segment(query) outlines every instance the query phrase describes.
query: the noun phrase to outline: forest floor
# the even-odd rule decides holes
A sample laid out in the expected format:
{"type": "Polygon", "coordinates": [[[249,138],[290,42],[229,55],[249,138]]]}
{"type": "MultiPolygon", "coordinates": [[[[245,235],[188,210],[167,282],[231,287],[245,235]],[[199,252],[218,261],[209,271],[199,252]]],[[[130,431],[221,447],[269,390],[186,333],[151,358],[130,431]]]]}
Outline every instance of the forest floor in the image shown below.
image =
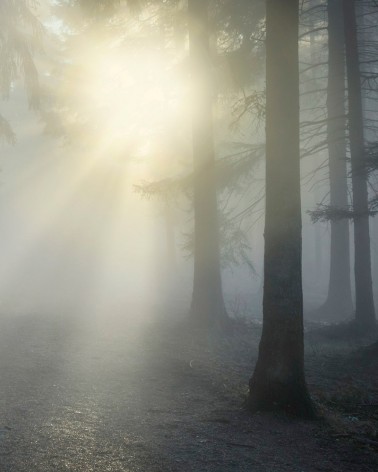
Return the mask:
{"type": "Polygon", "coordinates": [[[214,472],[251,471],[255,472],[378,471],[378,348],[367,348],[375,339],[355,339],[314,325],[307,328],[306,371],[311,393],[323,416],[322,420],[310,422],[273,414],[248,414],[242,407],[249,377],[256,359],[261,327],[259,323],[239,323],[232,337],[224,338],[196,336],[182,321],[147,319],[132,322],[116,316],[96,319],[59,316],[2,316],[0,320],[0,472],[116,471],[143,472],[214,472]]]}

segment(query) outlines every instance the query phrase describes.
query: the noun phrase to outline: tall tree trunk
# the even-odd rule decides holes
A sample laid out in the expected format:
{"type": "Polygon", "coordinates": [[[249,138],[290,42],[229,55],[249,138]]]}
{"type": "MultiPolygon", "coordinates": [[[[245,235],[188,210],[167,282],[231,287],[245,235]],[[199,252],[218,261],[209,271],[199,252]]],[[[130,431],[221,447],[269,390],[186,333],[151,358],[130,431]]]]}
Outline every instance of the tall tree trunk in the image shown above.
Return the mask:
{"type": "Polygon", "coordinates": [[[266,45],[266,94],[267,98],[266,111],[266,203],[263,312],[264,318],[262,337],[260,343],[258,360],[249,385],[250,389],[247,405],[251,410],[283,410],[299,416],[310,417],[315,413],[306,387],[304,369],[303,314],[302,275],[301,261],[302,253],[300,179],[299,140],[299,80],[298,57],[298,0],[266,0],[266,26],[267,30],[266,45]]]}
{"type": "Polygon", "coordinates": [[[355,319],[359,330],[368,331],[375,326],[375,311],[372,286],[370,237],[369,230],[368,200],[367,177],[365,167],[365,156],[361,86],[357,32],[355,0],[343,0],[344,13],[346,56],[348,87],[349,119],[349,134],[351,158],[354,218],[355,274],[356,298],[356,308],[355,319]]]}
{"type": "MultiPolygon", "coordinates": [[[[327,130],[328,138],[330,197],[330,206],[347,209],[348,205],[347,162],[346,158],[345,113],[345,42],[342,0],[328,1],[328,45],[329,49],[328,68],[328,80],[327,103],[328,121],[327,130]]],[[[331,221],[330,275],[328,297],[322,310],[334,318],[342,319],[352,314],[353,310],[350,275],[350,248],[349,225],[348,219],[340,221],[331,221]]]]}
{"type": "Polygon", "coordinates": [[[218,212],[217,205],[215,164],[212,109],[213,99],[211,60],[208,25],[208,0],[189,0],[188,4],[189,20],[189,41],[192,75],[193,92],[192,103],[192,128],[194,175],[194,217],[195,221],[194,240],[194,276],[193,293],[191,307],[191,317],[194,322],[207,328],[227,328],[229,320],[226,311],[223,297],[220,262],[218,212]]]}
{"type": "MultiPolygon", "coordinates": [[[[314,253],[313,255],[315,259],[313,263],[315,278],[317,282],[322,280],[324,249],[323,229],[319,224],[314,226],[314,253]]],[[[317,59],[315,54],[316,40],[316,26],[315,22],[310,22],[310,28],[315,31],[310,33],[309,37],[310,41],[310,58],[311,64],[316,64],[317,59]]],[[[323,198],[323,191],[319,183],[315,182],[313,190],[314,207],[323,198]]],[[[316,81],[316,69],[312,67],[310,74],[313,81],[309,82],[308,88],[311,93],[318,88],[316,81]]],[[[309,9],[315,9],[319,4],[319,0],[309,0],[309,9]]],[[[320,161],[313,158],[313,172],[316,173],[320,161]]]]}

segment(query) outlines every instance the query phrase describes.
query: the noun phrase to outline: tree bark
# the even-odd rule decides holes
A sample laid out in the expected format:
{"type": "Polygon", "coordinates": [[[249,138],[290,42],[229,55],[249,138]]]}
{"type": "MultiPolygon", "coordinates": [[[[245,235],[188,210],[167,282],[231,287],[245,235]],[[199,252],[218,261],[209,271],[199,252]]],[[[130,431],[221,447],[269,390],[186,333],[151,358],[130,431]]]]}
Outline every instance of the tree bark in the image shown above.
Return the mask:
{"type": "Polygon", "coordinates": [[[297,0],[266,0],[266,13],[266,75],[266,206],[264,272],[263,327],[258,358],[254,373],[250,381],[250,390],[246,405],[253,411],[260,410],[282,410],[298,416],[313,417],[314,409],[306,387],[304,371],[303,308],[301,256],[302,252],[300,178],[299,135],[299,80],[298,57],[298,23],[299,9],[297,0]]]}
{"type": "Polygon", "coordinates": [[[194,218],[195,222],[194,239],[194,278],[191,308],[191,319],[197,324],[206,328],[217,328],[223,330],[229,326],[229,320],[224,303],[222,287],[220,259],[218,214],[216,190],[215,160],[212,111],[213,99],[211,60],[208,25],[208,0],[189,0],[188,4],[189,20],[189,41],[192,75],[193,92],[192,101],[192,130],[194,173],[194,218]]]}
{"type": "Polygon", "coordinates": [[[355,277],[356,297],[356,304],[355,321],[359,330],[368,331],[375,327],[376,323],[372,285],[370,235],[369,228],[368,201],[367,175],[365,167],[365,156],[362,99],[357,34],[357,28],[355,4],[355,0],[343,0],[347,72],[349,113],[349,135],[351,159],[354,218],[355,277]]]}
{"type": "MultiPolygon", "coordinates": [[[[329,50],[328,65],[328,77],[327,108],[328,116],[327,133],[329,160],[330,204],[333,207],[348,209],[348,194],[346,148],[346,140],[345,129],[346,125],[345,96],[345,42],[342,0],[328,1],[328,46],[329,50]]],[[[326,301],[321,310],[333,318],[342,319],[353,313],[353,306],[351,290],[350,269],[350,247],[349,224],[348,219],[339,221],[331,221],[330,274],[328,296],[326,301]]]]}

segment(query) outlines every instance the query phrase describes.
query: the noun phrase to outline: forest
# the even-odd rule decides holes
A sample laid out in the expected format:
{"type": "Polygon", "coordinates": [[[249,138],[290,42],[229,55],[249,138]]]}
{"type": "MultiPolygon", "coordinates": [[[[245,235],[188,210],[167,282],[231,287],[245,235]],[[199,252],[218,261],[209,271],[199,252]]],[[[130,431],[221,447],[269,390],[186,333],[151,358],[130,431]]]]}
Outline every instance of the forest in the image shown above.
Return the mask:
{"type": "Polygon", "coordinates": [[[0,0],[0,472],[376,472],[378,468],[378,158],[378,1],[367,0],[0,0]]]}

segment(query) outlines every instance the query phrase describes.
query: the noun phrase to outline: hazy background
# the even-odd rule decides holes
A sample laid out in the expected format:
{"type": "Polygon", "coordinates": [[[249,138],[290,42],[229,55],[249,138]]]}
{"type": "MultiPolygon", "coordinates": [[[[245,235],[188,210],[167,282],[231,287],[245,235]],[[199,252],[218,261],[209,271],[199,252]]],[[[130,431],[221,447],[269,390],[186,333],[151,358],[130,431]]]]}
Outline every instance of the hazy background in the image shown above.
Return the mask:
{"type": "MultiPolygon", "coordinates": [[[[41,17],[53,42],[48,42],[37,57],[42,84],[50,89],[50,94],[77,102],[80,111],[90,124],[80,145],[46,134],[46,120],[28,109],[21,81],[14,84],[10,99],[0,103],[2,113],[9,120],[17,134],[17,143],[13,146],[1,142],[0,153],[1,176],[0,185],[0,302],[3,310],[10,312],[129,312],[128,307],[140,303],[150,306],[165,306],[181,315],[189,310],[192,285],[192,260],[183,247],[193,224],[190,199],[175,194],[172,198],[168,222],[166,201],[158,198],[143,198],[133,188],[145,182],[177,177],[191,172],[190,131],[187,104],[187,83],[182,69],[166,66],[170,61],[177,65],[188,52],[184,40],[177,56],[147,53],[156,43],[156,37],[134,47],[132,41],[120,54],[108,36],[97,36],[98,44],[93,45],[93,30],[87,43],[79,36],[72,46],[61,21],[52,15],[45,1],[41,17]],[[60,65],[83,67],[79,72],[73,67],[63,79],[56,75],[60,65]],[[112,51],[108,56],[101,41],[112,51]],[[144,51],[136,61],[135,56],[139,50],[144,51]]],[[[328,193],[327,166],[312,174],[328,155],[324,151],[302,160],[303,188],[303,268],[305,302],[308,314],[325,300],[328,287],[330,226],[323,223],[312,224],[306,212],[325,199],[328,193]]],[[[263,246],[263,202],[239,223],[246,235],[253,271],[246,265],[224,267],[223,280],[226,301],[232,315],[260,317],[261,313],[263,246]]],[[[227,142],[262,143],[264,126],[249,118],[241,121],[236,128],[231,126],[233,119],[230,103],[238,97],[237,92],[232,92],[225,106],[221,100],[215,113],[216,135],[218,155],[227,155],[227,142]]],[[[261,196],[264,174],[263,160],[254,167],[251,180],[244,184],[242,191],[230,197],[225,190],[220,193],[220,207],[227,200],[231,201],[233,214],[238,214],[261,196]]],[[[377,221],[371,220],[374,276],[378,273],[377,221]]],[[[301,42],[301,55],[308,56],[308,44],[301,42]]],[[[128,34],[143,35],[135,23],[128,34]]],[[[324,36],[316,37],[320,50],[324,49],[324,36]]],[[[262,78],[256,78],[253,88],[263,88],[262,78]]]]}

